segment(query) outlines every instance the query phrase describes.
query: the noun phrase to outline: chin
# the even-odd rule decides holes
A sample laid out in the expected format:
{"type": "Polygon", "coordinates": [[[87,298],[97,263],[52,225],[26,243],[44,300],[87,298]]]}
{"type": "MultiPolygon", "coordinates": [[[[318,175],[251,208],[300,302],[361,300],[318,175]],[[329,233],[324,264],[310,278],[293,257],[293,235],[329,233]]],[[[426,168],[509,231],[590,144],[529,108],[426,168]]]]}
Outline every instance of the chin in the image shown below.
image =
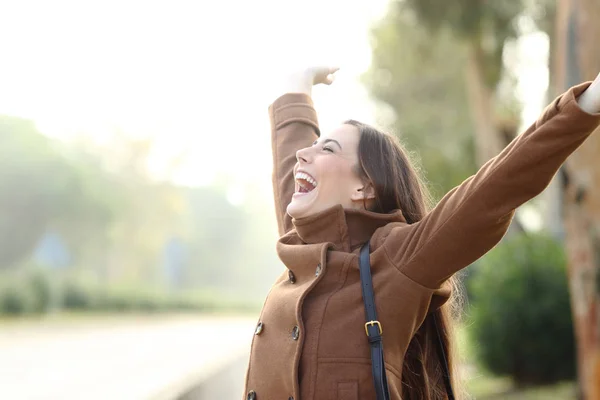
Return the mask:
{"type": "Polygon", "coordinates": [[[318,193],[316,189],[308,193],[303,194],[295,193],[294,194],[291,201],[287,207],[286,211],[292,218],[297,219],[310,216],[318,211],[318,193]]]}
{"type": "Polygon", "coordinates": [[[292,201],[288,206],[286,210],[287,214],[291,217],[295,219],[297,219],[305,217],[310,215],[311,213],[310,207],[306,207],[302,206],[296,204],[292,201]]]}
{"type": "Polygon", "coordinates": [[[312,216],[325,210],[335,205],[335,203],[329,204],[330,203],[324,204],[316,203],[312,202],[308,204],[301,204],[300,202],[296,203],[293,199],[292,202],[288,206],[286,210],[287,214],[294,219],[298,219],[312,216]]]}
{"type": "Polygon", "coordinates": [[[286,210],[287,214],[296,219],[307,217],[319,212],[322,208],[317,204],[313,201],[306,202],[305,199],[292,199],[286,210]]]}

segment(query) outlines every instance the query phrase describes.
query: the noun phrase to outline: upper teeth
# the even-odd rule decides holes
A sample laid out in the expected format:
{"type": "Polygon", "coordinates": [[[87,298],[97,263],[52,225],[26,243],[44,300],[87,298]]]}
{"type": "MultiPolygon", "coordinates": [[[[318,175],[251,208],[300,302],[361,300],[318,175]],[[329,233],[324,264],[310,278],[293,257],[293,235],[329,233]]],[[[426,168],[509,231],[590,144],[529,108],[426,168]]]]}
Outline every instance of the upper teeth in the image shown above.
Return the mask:
{"type": "Polygon", "coordinates": [[[296,173],[295,177],[298,181],[298,179],[302,179],[307,181],[316,187],[317,186],[317,182],[311,177],[307,174],[302,172],[297,172],[299,173],[296,173]]]}

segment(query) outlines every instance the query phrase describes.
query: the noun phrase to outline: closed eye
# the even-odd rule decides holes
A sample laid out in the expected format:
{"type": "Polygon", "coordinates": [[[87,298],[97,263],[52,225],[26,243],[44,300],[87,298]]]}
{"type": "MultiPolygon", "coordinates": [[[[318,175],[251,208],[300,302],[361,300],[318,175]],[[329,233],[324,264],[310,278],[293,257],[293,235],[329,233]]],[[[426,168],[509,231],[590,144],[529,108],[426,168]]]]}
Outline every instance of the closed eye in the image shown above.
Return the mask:
{"type": "MultiPolygon", "coordinates": [[[[342,147],[341,145],[337,140],[331,139],[326,139],[323,141],[323,145],[324,145],[330,142],[333,143],[335,143],[342,151],[342,147]]],[[[327,150],[333,152],[333,150],[329,147],[324,147],[324,149],[329,149],[327,150]]],[[[318,140],[314,142],[313,143],[312,145],[314,146],[318,144],[318,140]]]]}
{"type": "Polygon", "coordinates": [[[332,148],[328,147],[323,147],[323,151],[327,151],[332,153],[334,152],[332,148]]]}

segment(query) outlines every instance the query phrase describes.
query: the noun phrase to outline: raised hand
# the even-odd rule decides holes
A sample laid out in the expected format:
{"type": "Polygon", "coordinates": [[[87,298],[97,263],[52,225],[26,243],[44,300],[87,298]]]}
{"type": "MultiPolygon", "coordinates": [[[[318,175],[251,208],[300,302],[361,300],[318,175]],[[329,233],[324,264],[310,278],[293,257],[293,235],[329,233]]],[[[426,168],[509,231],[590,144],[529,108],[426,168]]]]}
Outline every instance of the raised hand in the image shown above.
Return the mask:
{"type": "Polygon", "coordinates": [[[311,67],[304,70],[304,74],[306,74],[308,79],[312,79],[312,85],[323,84],[329,85],[334,82],[335,77],[334,73],[340,69],[337,67],[333,67],[319,66],[317,67],[311,67]]]}
{"type": "Polygon", "coordinates": [[[578,97],[578,103],[581,108],[588,113],[593,114],[600,113],[600,73],[598,75],[591,85],[587,88],[585,92],[578,97]]]}
{"type": "Polygon", "coordinates": [[[312,86],[319,84],[324,84],[328,85],[332,84],[335,78],[335,74],[339,69],[338,67],[324,66],[315,66],[296,71],[288,76],[285,89],[288,92],[304,93],[310,95],[312,91],[312,86]]]}

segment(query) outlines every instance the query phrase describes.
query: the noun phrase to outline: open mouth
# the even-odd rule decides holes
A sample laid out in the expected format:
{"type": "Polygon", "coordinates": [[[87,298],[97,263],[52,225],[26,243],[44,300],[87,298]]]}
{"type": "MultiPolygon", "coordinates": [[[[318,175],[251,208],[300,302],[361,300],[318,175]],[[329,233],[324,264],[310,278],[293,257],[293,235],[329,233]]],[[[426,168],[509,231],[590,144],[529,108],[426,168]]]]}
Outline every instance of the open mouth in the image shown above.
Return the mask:
{"type": "Polygon", "coordinates": [[[296,193],[309,193],[317,187],[317,181],[311,176],[304,172],[297,172],[295,176],[296,184],[296,193]]]}

